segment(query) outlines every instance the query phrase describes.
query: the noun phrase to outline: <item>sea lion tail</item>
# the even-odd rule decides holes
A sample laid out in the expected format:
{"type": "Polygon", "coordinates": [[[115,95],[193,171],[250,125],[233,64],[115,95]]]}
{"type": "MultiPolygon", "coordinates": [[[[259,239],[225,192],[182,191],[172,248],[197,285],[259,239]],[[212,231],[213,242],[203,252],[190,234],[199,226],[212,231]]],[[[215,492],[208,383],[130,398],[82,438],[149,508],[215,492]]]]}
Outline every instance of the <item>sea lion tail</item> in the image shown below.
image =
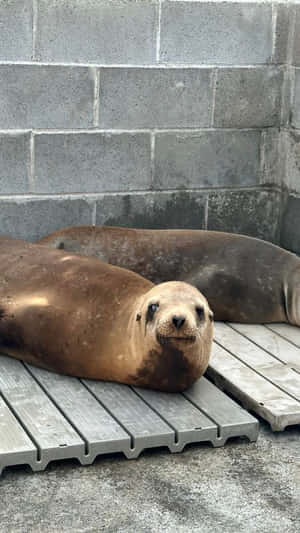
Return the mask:
{"type": "Polygon", "coordinates": [[[300,266],[293,270],[288,277],[284,287],[285,299],[285,305],[286,309],[287,321],[292,324],[300,327],[300,266]]]}

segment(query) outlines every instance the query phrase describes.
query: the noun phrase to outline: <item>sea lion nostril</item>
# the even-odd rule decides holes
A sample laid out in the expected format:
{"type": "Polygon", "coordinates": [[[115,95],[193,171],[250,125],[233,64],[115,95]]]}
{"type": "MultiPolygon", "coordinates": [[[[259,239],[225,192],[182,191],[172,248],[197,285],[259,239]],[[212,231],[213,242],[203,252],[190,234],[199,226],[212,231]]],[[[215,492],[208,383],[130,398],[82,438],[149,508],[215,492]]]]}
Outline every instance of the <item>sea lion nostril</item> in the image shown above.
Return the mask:
{"type": "Polygon", "coordinates": [[[174,324],[175,328],[179,330],[185,322],[185,318],[183,317],[174,316],[172,320],[173,324],[174,324]]]}

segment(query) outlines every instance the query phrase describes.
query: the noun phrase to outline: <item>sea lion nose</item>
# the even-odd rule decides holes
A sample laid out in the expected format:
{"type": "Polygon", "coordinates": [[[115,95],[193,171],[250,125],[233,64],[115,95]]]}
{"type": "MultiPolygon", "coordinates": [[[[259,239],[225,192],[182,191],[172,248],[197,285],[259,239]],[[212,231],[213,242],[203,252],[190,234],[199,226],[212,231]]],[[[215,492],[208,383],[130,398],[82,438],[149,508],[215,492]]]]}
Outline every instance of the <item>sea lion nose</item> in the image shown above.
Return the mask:
{"type": "Polygon", "coordinates": [[[179,330],[181,328],[185,321],[185,318],[183,317],[177,316],[173,316],[173,317],[172,321],[175,327],[175,328],[179,330]]]}

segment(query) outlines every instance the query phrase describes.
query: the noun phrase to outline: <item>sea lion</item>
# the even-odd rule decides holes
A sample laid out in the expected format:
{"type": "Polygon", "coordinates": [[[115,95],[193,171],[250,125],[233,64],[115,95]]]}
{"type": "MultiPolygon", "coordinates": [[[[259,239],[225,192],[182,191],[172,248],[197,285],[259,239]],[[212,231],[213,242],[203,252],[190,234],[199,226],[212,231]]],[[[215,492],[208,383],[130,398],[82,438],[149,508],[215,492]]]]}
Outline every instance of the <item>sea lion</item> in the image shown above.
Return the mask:
{"type": "Polygon", "coordinates": [[[0,346],[3,352],[22,360],[53,371],[74,376],[113,381],[167,391],[181,391],[187,388],[204,373],[207,368],[213,335],[213,322],[212,313],[204,296],[192,286],[182,282],[163,283],[157,286],[133,272],[103,263],[97,259],[64,252],[0,236],[0,346]]]}
{"type": "Polygon", "coordinates": [[[156,284],[173,279],[182,280],[194,285],[206,296],[217,320],[248,323],[288,322],[300,327],[300,260],[297,256],[270,243],[254,238],[236,234],[202,230],[150,230],[109,227],[84,226],[67,228],[56,232],[42,239],[41,244],[61,248],[79,253],[98,257],[104,261],[133,270],[156,284]]]}

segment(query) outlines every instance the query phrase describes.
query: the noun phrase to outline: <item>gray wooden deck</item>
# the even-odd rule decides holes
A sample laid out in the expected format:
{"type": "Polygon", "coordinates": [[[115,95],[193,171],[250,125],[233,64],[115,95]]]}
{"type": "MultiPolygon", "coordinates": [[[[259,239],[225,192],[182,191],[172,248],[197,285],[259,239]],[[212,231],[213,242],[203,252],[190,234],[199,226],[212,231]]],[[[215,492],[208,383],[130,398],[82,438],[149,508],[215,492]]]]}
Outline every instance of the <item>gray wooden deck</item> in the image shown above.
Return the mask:
{"type": "Polygon", "coordinates": [[[285,324],[252,325],[216,323],[212,356],[208,374],[220,388],[229,392],[242,403],[245,408],[250,409],[269,422],[274,431],[284,430],[288,425],[300,424],[300,328],[285,324]]]}
{"type": "Polygon", "coordinates": [[[165,446],[172,452],[181,452],[186,444],[208,441],[214,446],[223,446],[230,437],[246,436],[251,441],[256,441],[258,433],[258,421],[203,376],[191,389],[183,394],[167,394],[110,383],[82,380],[58,375],[24,364],[18,360],[0,355],[0,474],[7,465],[29,464],[33,470],[43,470],[51,460],[77,458],[81,464],[91,464],[98,455],[122,451],[127,458],[135,458],[146,448],[165,446]]]}
{"type": "MultiPolygon", "coordinates": [[[[187,443],[209,441],[214,446],[223,446],[229,437],[246,436],[252,441],[257,439],[258,422],[241,407],[205,378],[201,378],[192,388],[183,394],[167,394],[110,383],[83,380],[57,375],[31,366],[3,355],[0,359],[0,474],[5,466],[27,463],[35,470],[43,470],[52,459],[77,458],[81,464],[91,464],[98,455],[122,451],[127,458],[135,458],[146,448],[165,446],[172,452],[181,452],[187,443]]],[[[219,387],[229,392],[247,408],[257,413],[269,422],[273,430],[283,430],[287,425],[300,424],[300,329],[285,324],[251,325],[216,323],[212,356],[208,374],[219,387]]]]}

